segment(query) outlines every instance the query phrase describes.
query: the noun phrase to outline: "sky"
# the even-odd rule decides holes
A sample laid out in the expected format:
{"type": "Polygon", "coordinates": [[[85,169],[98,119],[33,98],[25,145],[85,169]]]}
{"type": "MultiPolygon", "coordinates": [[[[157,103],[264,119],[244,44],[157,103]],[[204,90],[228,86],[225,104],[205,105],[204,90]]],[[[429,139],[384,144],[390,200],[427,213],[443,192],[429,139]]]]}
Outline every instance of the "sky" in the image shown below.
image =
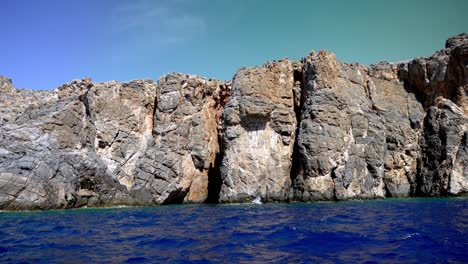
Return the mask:
{"type": "Polygon", "coordinates": [[[0,74],[12,78],[16,88],[43,89],[53,89],[74,79],[90,77],[97,82],[114,80],[125,81],[136,79],[158,79],[166,73],[179,72],[195,74],[211,78],[229,80],[239,67],[261,65],[267,61],[285,58],[300,59],[313,50],[317,51],[322,49],[334,52],[339,60],[369,64],[381,61],[398,61],[431,54],[435,51],[443,48],[447,37],[468,31],[468,0],[399,0],[385,1],[363,0],[289,1],[269,0],[96,0],[65,1],[61,0],[3,0],[0,7],[0,74]]]}

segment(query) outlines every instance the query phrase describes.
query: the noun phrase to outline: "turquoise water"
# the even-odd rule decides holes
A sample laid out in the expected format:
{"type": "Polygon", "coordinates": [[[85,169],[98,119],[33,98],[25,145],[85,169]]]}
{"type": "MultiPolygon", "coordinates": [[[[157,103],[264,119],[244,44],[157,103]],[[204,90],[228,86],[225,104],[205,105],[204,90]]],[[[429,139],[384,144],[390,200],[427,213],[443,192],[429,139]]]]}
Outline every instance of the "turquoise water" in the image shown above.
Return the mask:
{"type": "Polygon", "coordinates": [[[375,201],[359,201],[334,203],[241,205],[183,205],[137,208],[89,209],[32,212],[0,213],[0,263],[234,263],[238,262],[251,263],[351,263],[468,263],[468,199],[460,199],[394,199],[375,201]]]}

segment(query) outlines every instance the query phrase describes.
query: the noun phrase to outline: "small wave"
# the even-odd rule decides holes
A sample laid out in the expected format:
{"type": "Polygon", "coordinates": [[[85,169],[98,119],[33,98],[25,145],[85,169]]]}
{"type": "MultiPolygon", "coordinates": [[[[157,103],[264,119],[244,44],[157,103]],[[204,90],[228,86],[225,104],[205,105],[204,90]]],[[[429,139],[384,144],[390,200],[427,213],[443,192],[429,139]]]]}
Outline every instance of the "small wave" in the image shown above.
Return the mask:
{"type": "Polygon", "coordinates": [[[403,237],[403,240],[405,240],[415,236],[419,236],[420,234],[416,232],[414,233],[408,234],[403,237]]]}
{"type": "Polygon", "coordinates": [[[254,204],[262,204],[261,197],[258,197],[258,196],[251,202],[254,204]]]}

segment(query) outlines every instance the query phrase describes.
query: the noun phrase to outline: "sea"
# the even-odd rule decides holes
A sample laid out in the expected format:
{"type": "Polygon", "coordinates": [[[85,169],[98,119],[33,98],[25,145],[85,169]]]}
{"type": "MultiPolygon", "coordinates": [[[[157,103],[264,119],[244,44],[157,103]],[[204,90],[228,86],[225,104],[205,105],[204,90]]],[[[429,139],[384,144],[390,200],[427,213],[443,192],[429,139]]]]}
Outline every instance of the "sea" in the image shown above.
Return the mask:
{"type": "Polygon", "coordinates": [[[0,263],[468,263],[468,198],[413,198],[364,201],[309,203],[233,204],[223,205],[171,205],[165,206],[92,209],[54,210],[42,212],[0,212],[0,263]]]}

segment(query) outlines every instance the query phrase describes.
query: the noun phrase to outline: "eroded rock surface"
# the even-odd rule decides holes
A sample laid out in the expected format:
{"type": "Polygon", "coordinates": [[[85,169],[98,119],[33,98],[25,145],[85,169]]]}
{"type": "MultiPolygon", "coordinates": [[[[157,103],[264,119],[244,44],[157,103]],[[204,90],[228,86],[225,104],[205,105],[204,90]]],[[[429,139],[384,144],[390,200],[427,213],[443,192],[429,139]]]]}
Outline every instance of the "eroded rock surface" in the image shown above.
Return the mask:
{"type": "Polygon", "coordinates": [[[294,88],[293,67],[291,62],[287,60],[269,63],[259,67],[242,69],[237,72],[233,80],[231,98],[223,114],[224,134],[224,153],[221,168],[222,185],[220,195],[220,202],[249,202],[259,197],[264,201],[283,201],[287,199],[290,185],[291,160],[295,138],[296,118],[294,110],[294,88]]]}
{"type": "Polygon", "coordinates": [[[423,117],[423,110],[413,95],[408,93],[396,75],[396,68],[392,65],[383,63],[370,68],[357,64],[348,64],[337,61],[334,54],[321,51],[317,54],[313,53],[303,60],[303,69],[304,83],[302,96],[304,104],[302,108],[297,147],[298,151],[298,169],[294,184],[293,196],[295,200],[313,201],[318,200],[337,200],[383,198],[386,194],[393,196],[407,196],[411,194],[412,188],[411,184],[415,182],[418,153],[418,130],[423,117]]]}
{"type": "Polygon", "coordinates": [[[152,197],[152,202],[159,204],[188,202],[195,203],[204,202],[208,197],[208,174],[210,170],[214,169],[216,157],[220,150],[218,138],[218,131],[220,124],[220,114],[229,95],[229,83],[197,77],[192,75],[178,74],[169,74],[159,80],[154,118],[153,135],[144,153],[137,162],[137,171],[134,189],[139,191],[147,197],[152,197]]]}
{"type": "Polygon", "coordinates": [[[107,167],[94,150],[94,142],[96,131],[86,103],[86,93],[93,84],[89,80],[80,80],[63,86],[52,92],[40,91],[25,91],[19,90],[5,96],[3,93],[0,102],[3,108],[12,109],[3,116],[4,123],[0,126],[0,207],[10,209],[38,209],[63,208],[120,204],[133,204],[133,200],[125,188],[108,171],[107,167]]]}
{"type": "Polygon", "coordinates": [[[439,96],[450,100],[463,109],[466,116],[468,113],[468,70],[466,66],[468,59],[468,34],[464,33],[450,38],[446,42],[446,48],[436,52],[435,54],[429,57],[417,58],[406,63],[399,65],[401,78],[405,82],[407,86],[413,88],[426,109],[438,103],[436,101],[439,96]]]}
{"type": "Polygon", "coordinates": [[[463,113],[462,109],[449,100],[445,99],[439,99],[437,105],[430,107],[424,122],[424,137],[422,141],[422,152],[420,172],[418,186],[418,195],[427,196],[454,195],[466,193],[468,190],[468,161],[467,148],[468,120],[467,116],[463,113]]]}
{"type": "Polygon", "coordinates": [[[92,83],[90,79],[75,80],[52,91],[16,90],[10,79],[0,76],[0,209],[40,209],[97,206],[214,202],[293,201],[368,199],[391,197],[467,195],[468,188],[468,34],[460,34],[447,40],[445,48],[430,56],[397,63],[384,62],[368,66],[338,61],[333,53],[326,52],[312,53],[300,61],[281,60],[267,63],[260,67],[239,69],[231,82],[213,80],[192,75],[173,73],[164,76],[156,83],[150,80],[123,82],[92,83]]]}

